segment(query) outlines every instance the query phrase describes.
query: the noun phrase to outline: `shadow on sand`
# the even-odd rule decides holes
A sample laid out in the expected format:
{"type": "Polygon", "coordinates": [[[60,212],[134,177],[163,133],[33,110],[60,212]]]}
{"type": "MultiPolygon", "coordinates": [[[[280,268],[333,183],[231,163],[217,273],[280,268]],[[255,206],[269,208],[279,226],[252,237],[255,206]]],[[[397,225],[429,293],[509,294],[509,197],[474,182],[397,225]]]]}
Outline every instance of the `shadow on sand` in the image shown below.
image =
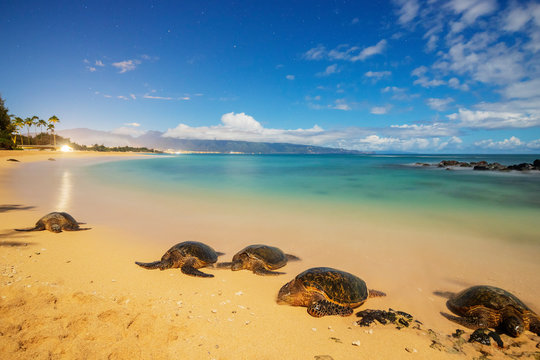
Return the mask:
{"type": "Polygon", "coordinates": [[[5,205],[0,205],[0,213],[9,212],[7,211],[24,210],[28,210],[33,209],[36,207],[34,206],[25,206],[17,204],[3,204],[5,205]]]}

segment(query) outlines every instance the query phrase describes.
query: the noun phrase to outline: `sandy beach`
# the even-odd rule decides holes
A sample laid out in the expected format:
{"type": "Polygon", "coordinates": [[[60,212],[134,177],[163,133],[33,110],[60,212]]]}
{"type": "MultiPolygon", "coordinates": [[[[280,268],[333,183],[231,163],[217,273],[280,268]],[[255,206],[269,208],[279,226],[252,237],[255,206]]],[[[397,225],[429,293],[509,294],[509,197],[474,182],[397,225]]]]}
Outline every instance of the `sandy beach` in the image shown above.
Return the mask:
{"type": "Polygon", "coordinates": [[[352,211],[348,216],[332,216],[332,209],[314,209],[302,204],[286,210],[277,202],[258,206],[242,199],[186,197],[180,204],[159,193],[139,193],[135,187],[119,188],[89,181],[80,170],[85,164],[145,156],[129,154],[71,153],[5,151],[0,153],[0,352],[7,359],[413,359],[479,358],[484,352],[491,359],[503,359],[512,354],[534,359],[540,356],[540,337],[528,332],[516,340],[504,335],[505,348],[466,343],[471,331],[447,320],[439,312],[447,312],[444,298],[434,295],[435,291],[458,291],[471,285],[488,284],[508,289],[536,311],[540,311],[540,245],[532,242],[509,242],[453,224],[445,219],[383,216],[376,208],[368,212],[352,211]],[[397,309],[411,314],[423,324],[399,330],[391,325],[357,326],[357,316],[312,318],[304,308],[278,305],[275,300],[279,288],[303,270],[316,266],[329,266],[353,273],[364,279],[369,287],[386,292],[387,297],[370,299],[360,309],[397,309]],[[283,267],[284,276],[262,277],[246,271],[203,269],[216,277],[205,279],[186,276],[178,270],[151,271],[135,266],[134,261],[157,261],[171,245],[188,240],[201,241],[226,254],[219,261],[228,261],[236,251],[249,244],[262,243],[276,246],[303,259],[283,267]],[[66,211],[93,229],[88,231],[53,233],[47,231],[22,233],[12,229],[32,226],[40,217],[51,211],[66,211]],[[466,330],[462,340],[451,337],[457,329],[466,330]],[[16,157],[20,162],[5,161],[16,157]]]}

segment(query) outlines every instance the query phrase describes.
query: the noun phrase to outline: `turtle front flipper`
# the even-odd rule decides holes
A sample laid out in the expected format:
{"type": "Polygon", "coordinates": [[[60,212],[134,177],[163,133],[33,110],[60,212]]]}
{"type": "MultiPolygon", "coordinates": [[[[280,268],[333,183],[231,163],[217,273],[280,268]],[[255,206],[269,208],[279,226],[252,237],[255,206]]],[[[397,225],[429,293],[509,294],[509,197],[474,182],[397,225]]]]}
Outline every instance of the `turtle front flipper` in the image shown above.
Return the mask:
{"type": "Polygon", "coordinates": [[[320,317],[330,315],[349,316],[353,314],[353,309],[349,307],[342,306],[325,300],[319,300],[311,303],[307,310],[308,314],[314,317],[320,317]]]}
{"type": "Polygon", "coordinates": [[[211,274],[207,274],[200,271],[194,267],[196,260],[195,258],[190,258],[182,265],[180,269],[184,274],[197,277],[205,277],[210,278],[208,277],[213,277],[215,276],[211,274]]]}
{"type": "Polygon", "coordinates": [[[530,321],[529,330],[539,336],[540,336],[540,319],[538,316],[534,315],[530,315],[530,321]]]}
{"type": "Polygon", "coordinates": [[[252,268],[253,273],[258,275],[267,276],[273,276],[285,274],[286,273],[274,271],[267,270],[263,263],[259,261],[253,265],[252,268]]]}
{"type": "Polygon", "coordinates": [[[474,330],[484,328],[493,328],[497,326],[497,324],[493,324],[487,317],[481,316],[468,316],[462,317],[454,316],[444,312],[441,312],[441,314],[448,319],[470,329],[474,330]]]}
{"type": "Polygon", "coordinates": [[[156,269],[161,268],[162,262],[160,261],[154,261],[156,262],[146,263],[140,262],[136,262],[134,263],[146,269],[156,269]]]}
{"type": "Polygon", "coordinates": [[[46,229],[36,226],[35,227],[23,229],[13,229],[16,231],[26,232],[35,231],[42,231],[46,229]]]}
{"type": "Polygon", "coordinates": [[[198,277],[205,277],[209,278],[210,277],[214,277],[214,275],[204,273],[195,268],[191,265],[187,265],[187,264],[181,267],[182,274],[183,273],[187,275],[198,277]]]}

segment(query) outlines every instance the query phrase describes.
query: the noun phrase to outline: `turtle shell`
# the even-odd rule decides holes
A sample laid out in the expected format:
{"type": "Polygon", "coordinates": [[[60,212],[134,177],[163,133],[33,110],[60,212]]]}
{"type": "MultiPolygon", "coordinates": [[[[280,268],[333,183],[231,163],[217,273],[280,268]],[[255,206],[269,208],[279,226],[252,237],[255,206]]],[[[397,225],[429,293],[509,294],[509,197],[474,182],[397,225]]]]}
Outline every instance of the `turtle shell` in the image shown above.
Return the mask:
{"type": "Polygon", "coordinates": [[[218,255],[215,250],[206,244],[194,241],[187,241],[175,245],[170,249],[166,253],[162,259],[163,261],[171,255],[176,252],[183,257],[194,257],[198,259],[202,262],[209,264],[215,263],[218,259],[218,255]]]}
{"type": "Polygon", "coordinates": [[[251,245],[246,247],[237,253],[233,258],[233,262],[241,258],[242,254],[246,254],[250,259],[254,259],[263,261],[269,270],[281,268],[287,264],[287,258],[283,251],[278,248],[266,245],[255,244],[257,245],[251,245]]]}
{"type": "Polygon", "coordinates": [[[502,289],[492,286],[480,285],[468,288],[460,292],[450,299],[447,303],[448,308],[455,313],[459,315],[466,315],[467,312],[479,306],[498,311],[503,310],[506,306],[511,306],[522,313],[527,311],[531,311],[522,301],[512,294],[502,289]]]}
{"type": "Polygon", "coordinates": [[[309,269],[299,274],[294,280],[301,281],[306,290],[310,292],[316,292],[321,294],[330,301],[337,303],[344,306],[353,307],[359,306],[368,298],[369,294],[366,284],[363,280],[349,273],[331,268],[323,267],[309,269]]]}

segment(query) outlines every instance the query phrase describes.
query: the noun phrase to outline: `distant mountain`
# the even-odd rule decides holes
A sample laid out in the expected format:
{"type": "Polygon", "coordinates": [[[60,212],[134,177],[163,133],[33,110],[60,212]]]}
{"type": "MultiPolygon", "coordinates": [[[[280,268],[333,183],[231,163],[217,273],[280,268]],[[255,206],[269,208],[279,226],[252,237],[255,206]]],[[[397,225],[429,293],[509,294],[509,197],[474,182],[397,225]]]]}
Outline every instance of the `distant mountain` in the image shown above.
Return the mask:
{"type": "Polygon", "coordinates": [[[364,152],[334,148],[306,145],[283,143],[250,142],[246,141],[216,140],[179,139],[167,137],[163,137],[163,132],[155,131],[149,131],[140,136],[134,137],[134,136],[103,131],[93,130],[85,128],[78,128],[58,131],[61,136],[72,139],[71,141],[79,144],[88,146],[96,144],[110,147],[119,146],[146,147],[164,151],[184,151],[207,152],[229,153],[234,152],[244,153],[269,154],[361,154],[364,152]]]}

